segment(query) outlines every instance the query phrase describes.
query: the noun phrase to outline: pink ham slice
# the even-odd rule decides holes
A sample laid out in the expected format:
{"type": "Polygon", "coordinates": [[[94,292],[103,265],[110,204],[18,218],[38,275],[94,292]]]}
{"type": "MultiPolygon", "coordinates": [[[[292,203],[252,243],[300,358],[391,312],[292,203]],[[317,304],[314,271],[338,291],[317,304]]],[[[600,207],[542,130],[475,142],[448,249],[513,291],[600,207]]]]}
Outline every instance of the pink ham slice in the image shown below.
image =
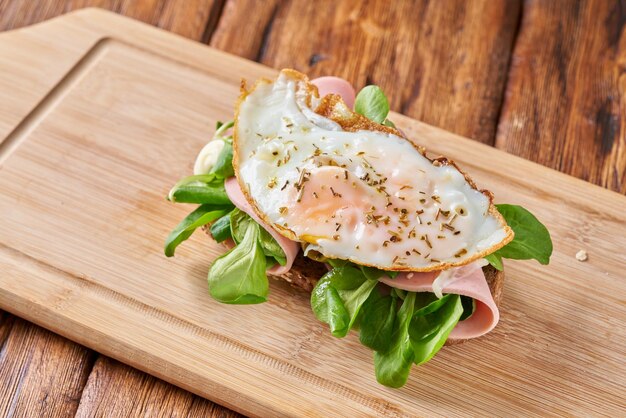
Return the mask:
{"type": "Polygon", "coordinates": [[[347,81],[338,77],[327,76],[323,77],[317,78],[311,81],[318,89],[321,98],[328,94],[337,94],[341,96],[343,100],[349,108],[353,108],[355,97],[355,91],[352,85],[347,81]]]}
{"type": "MultiPolygon", "coordinates": [[[[494,301],[479,262],[476,262],[456,269],[450,278],[446,279],[442,286],[442,292],[467,296],[473,298],[476,302],[476,309],[472,316],[458,324],[452,331],[449,337],[451,339],[467,339],[479,337],[491,331],[499,321],[499,311],[494,301]]],[[[420,292],[433,292],[433,283],[440,272],[431,272],[429,273],[401,273],[395,279],[385,278],[379,280],[392,287],[409,291],[420,292]]]]}
{"type": "Polygon", "coordinates": [[[225,188],[228,196],[231,201],[236,207],[250,216],[258,223],[276,240],[283,250],[286,256],[286,264],[283,266],[277,264],[266,271],[271,275],[282,275],[286,273],[290,270],[295,259],[300,249],[300,245],[296,242],[292,241],[281,235],[259,218],[243,194],[235,177],[231,177],[225,181],[225,188]]]}

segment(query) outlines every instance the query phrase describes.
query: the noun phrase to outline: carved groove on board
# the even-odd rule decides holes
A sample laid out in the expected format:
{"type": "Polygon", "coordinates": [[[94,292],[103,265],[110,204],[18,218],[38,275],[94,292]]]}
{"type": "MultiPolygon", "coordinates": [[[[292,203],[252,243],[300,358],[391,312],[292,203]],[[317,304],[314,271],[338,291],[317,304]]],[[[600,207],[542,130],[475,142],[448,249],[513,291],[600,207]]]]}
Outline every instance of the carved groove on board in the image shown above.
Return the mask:
{"type": "MultiPolygon", "coordinates": [[[[54,308],[58,310],[63,310],[71,303],[71,299],[80,296],[71,289],[77,289],[81,292],[88,292],[107,300],[112,305],[119,305],[139,312],[145,317],[162,322],[169,326],[173,326],[190,335],[200,337],[209,344],[219,346],[239,355],[243,358],[302,381],[306,384],[328,392],[337,397],[341,397],[360,404],[380,414],[393,417],[402,415],[396,406],[383,399],[364,395],[357,391],[332,381],[327,380],[288,362],[272,356],[215,332],[209,330],[164,310],[147,304],[141,301],[117,292],[90,279],[84,275],[77,275],[62,269],[9,246],[4,243],[0,243],[0,251],[15,261],[15,265],[22,266],[28,265],[51,273],[72,284],[66,287],[67,292],[54,308]]],[[[71,339],[73,335],[65,335],[71,339]]]]}
{"type": "Polygon", "coordinates": [[[84,77],[97,63],[104,55],[111,40],[110,38],[102,38],[91,48],[82,57],[74,66],[42,99],[34,108],[3,140],[0,140],[0,168],[8,158],[30,134],[84,77]]]}

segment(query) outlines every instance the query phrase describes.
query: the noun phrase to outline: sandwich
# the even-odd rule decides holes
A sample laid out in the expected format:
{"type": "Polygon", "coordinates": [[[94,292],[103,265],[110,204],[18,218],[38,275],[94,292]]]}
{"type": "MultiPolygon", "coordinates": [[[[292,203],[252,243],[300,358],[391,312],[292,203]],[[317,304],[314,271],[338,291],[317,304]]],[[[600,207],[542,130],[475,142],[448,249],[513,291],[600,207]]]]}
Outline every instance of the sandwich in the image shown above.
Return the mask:
{"type": "Polygon", "coordinates": [[[212,262],[208,275],[208,291],[215,300],[229,304],[255,304],[267,301],[270,291],[268,276],[284,280],[310,293],[312,313],[339,339],[355,330],[362,344],[372,350],[377,381],[386,386],[401,387],[406,383],[411,367],[428,362],[443,346],[483,336],[497,325],[503,280],[503,259],[534,260],[547,265],[553,249],[548,230],[528,210],[513,204],[494,204],[492,193],[479,187],[454,161],[442,156],[431,156],[419,143],[419,137],[410,139],[388,119],[389,102],[378,86],[367,86],[356,95],[350,83],[330,76],[311,81],[303,74],[286,68],[274,80],[260,79],[252,87],[243,82],[232,122],[218,123],[214,138],[200,151],[194,166],[194,174],[179,181],[169,192],[169,201],[200,205],[172,230],[165,243],[165,254],[172,257],[177,246],[199,228],[224,246],[224,254],[212,262]]]}

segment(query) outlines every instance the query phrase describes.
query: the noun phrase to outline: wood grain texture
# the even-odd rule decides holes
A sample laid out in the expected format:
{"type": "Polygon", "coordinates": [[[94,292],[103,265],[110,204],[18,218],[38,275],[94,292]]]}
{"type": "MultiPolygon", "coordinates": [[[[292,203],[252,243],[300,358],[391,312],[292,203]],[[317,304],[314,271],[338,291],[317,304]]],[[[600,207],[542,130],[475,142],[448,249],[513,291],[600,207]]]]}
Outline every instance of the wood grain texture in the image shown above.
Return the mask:
{"type": "Polygon", "coordinates": [[[497,139],[497,146],[507,151],[616,191],[626,193],[626,38],[624,29],[626,21],[626,3],[622,1],[545,1],[529,0],[524,4],[524,16],[513,56],[513,63],[497,139]]]}
{"type": "Polygon", "coordinates": [[[11,329],[14,321],[14,317],[4,311],[0,310],[0,353],[2,353],[5,344],[11,329]]]}
{"type": "Polygon", "coordinates": [[[41,22],[71,11],[87,7],[97,7],[113,11],[192,39],[200,40],[211,35],[219,18],[224,0],[79,0],[39,0],[35,1],[25,0],[0,0],[0,31],[13,29],[41,22]]]}
{"type": "MultiPolygon", "coordinates": [[[[566,135],[561,135],[560,131],[549,137],[531,141],[529,146],[527,139],[530,134],[546,131],[546,126],[533,126],[532,132],[525,131],[517,135],[499,135],[498,144],[512,151],[545,163],[547,159],[555,168],[578,175],[597,176],[591,180],[604,185],[613,170],[613,180],[624,183],[619,174],[624,172],[623,165],[626,161],[623,151],[623,136],[619,132],[624,121],[623,112],[613,111],[610,115],[601,108],[619,109],[623,95],[623,87],[620,83],[621,77],[617,79],[618,99],[613,94],[614,82],[609,76],[609,81],[599,81],[600,88],[609,87],[605,100],[591,99],[581,104],[591,116],[591,121],[595,113],[597,122],[592,123],[598,130],[602,130],[601,138],[606,138],[605,132],[615,132],[615,115],[618,115],[618,135],[608,156],[599,159],[580,157],[571,165],[564,161],[555,161],[553,149],[569,148],[573,154],[577,143],[585,139],[576,134],[575,127],[566,131],[566,135]],[[546,151],[537,142],[546,143],[550,140],[558,142],[546,151]],[[597,168],[601,164],[605,164],[602,168],[597,168]],[[602,120],[608,121],[603,125],[602,120]]],[[[198,29],[202,27],[194,22],[194,18],[203,19],[205,1],[187,8],[191,1],[183,3],[150,0],[142,2],[116,1],[39,1],[39,2],[0,0],[0,26],[6,29],[38,22],[71,9],[88,5],[95,5],[136,17],[152,24],[171,29],[190,37],[206,41],[211,31],[212,23],[208,23],[204,32],[198,29]],[[197,14],[191,11],[198,10],[197,14]]],[[[224,17],[211,41],[212,45],[253,59],[262,58],[268,46],[267,40],[272,29],[271,25],[278,12],[279,1],[264,2],[264,7],[260,7],[258,2],[227,1],[224,12],[224,17]],[[248,23],[242,26],[241,21],[248,23]]],[[[571,58],[579,54],[568,42],[571,33],[580,34],[582,26],[586,31],[576,39],[576,45],[589,46],[589,42],[580,42],[581,37],[594,42],[593,46],[600,46],[592,50],[590,55],[601,54],[602,44],[598,44],[594,37],[598,36],[602,37],[607,36],[604,32],[621,33],[620,10],[617,6],[614,13],[606,14],[608,2],[593,4],[590,10],[588,2],[583,8],[583,14],[601,11],[599,15],[605,18],[590,22],[580,18],[580,14],[575,16],[570,12],[577,3],[568,2],[560,5],[569,10],[564,23],[559,21],[559,29],[567,32],[561,36],[568,52],[564,61],[569,69],[571,58]]],[[[556,34],[548,32],[546,28],[558,26],[554,17],[559,10],[549,7],[537,7],[535,2],[528,2],[525,9],[539,11],[532,20],[524,25],[526,35],[529,31],[533,34],[533,44],[522,57],[528,59],[538,57],[544,63],[554,60],[554,55],[541,50],[544,36],[554,37],[556,34]]],[[[537,96],[530,97],[518,115],[527,116],[531,110],[528,106],[530,99],[542,103],[539,111],[535,110],[539,117],[530,117],[530,121],[558,120],[550,126],[557,130],[563,119],[559,114],[568,103],[564,102],[554,106],[553,102],[546,103],[553,93],[543,95],[544,87],[552,88],[560,83],[565,84],[559,77],[550,77],[553,72],[546,71],[539,76],[535,75],[533,82],[543,82],[538,88],[534,89],[537,96]]],[[[569,80],[583,80],[582,84],[588,85],[591,92],[597,94],[595,81],[588,79],[597,75],[588,75],[598,68],[585,60],[584,66],[580,66],[569,80]]],[[[520,97],[521,93],[534,93],[527,83],[508,97],[520,97]]],[[[0,346],[3,329],[8,333],[12,319],[6,320],[4,328],[0,318],[0,346]]],[[[608,48],[608,52],[599,58],[601,61],[606,54],[618,56],[623,48],[608,48]]],[[[501,131],[511,129],[506,125],[511,120],[505,110],[501,131]]],[[[573,111],[566,120],[577,119],[573,111]]],[[[320,56],[312,56],[312,62],[319,60],[320,56]]],[[[450,41],[443,39],[444,49],[450,41]]],[[[617,73],[621,75],[622,70],[619,63],[617,73]]],[[[359,66],[369,61],[361,60],[359,66]]],[[[564,46],[552,46],[555,50],[564,46]]],[[[64,364],[63,359],[59,359],[59,364],[64,364]]],[[[319,32],[319,36],[324,36],[324,32],[319,32]]],[[[609,186],[616,190],[621,190],[613,186],[609,186]]],[[[585,94],[577,94],[586,98],[585,94]]],[[[607,72],[602,70],[602,76],[607,72]]],[[[521,122],[516,118],[515,123],[521,122]]],[[[589,153],[594,154],[593,148],[589,153]]],[[[525,71],[532,67],[527,66],[525,71]]],[[[535,122],[539,125],[544,122],[535,122]]],[[[597,144],[597,134],[595,140],[597,144]]]]}
{"type": "Polygon", "coordinates": [[[0,147],[5,160],[0,173],[0,265],[0,306],[133,366],[243,412],[264,415],[320,414],[339,411],[343,415],[517,415],[626,414],[620,399],[625,382],[624,363],[626,341],[623,302],[626,297],[622,248],[626,247],[625,197],[394,113],[392,117],[405,132],[434,152],[450,156],[471,173],[479,185],[489,186],[499,201],[523,204],[548,225],[556,246],[550,267],[530,262],[508,263],[501,322],[490,337],[443,350],[432,362],[416,370],[403,390],[382,389],[373,379],[371,355],[352,334],[339,342],[312,316],[305,296],[280,283],[273,283],[269,303],[239,308],[217,304],[206,295],[206,268],[221,249],[199,234],[180,248],[175,260],[162,257],[162,238],[189,209],[168,204],[162,199],[171,184],[190,171],[194,156],[206,140],[206,132],[217,120],[231,116],[240,74],[250,79],[273,74],[271,70],[104,12],[86,11],[37,28],[0,37],[0,53],[13,59],[0,62],[0,104],[4,95],[31,101],[30,96],[14,94],[24,86],[36,93],[60,70],[70,68],[51,93],[43,92],[35,110],[20,115],[25,106],[6,108],[0,120],[15,147],[0,147]],[[50,72],[16,71],[24,50],[46,51],[29,59],[29,65],[50,65],[50,72]],[[587,263],[575,262],[574,255],[582,247],[590,253],[587,263]]]}
{"type": "MultiPolygon", "coordinates": [[[[82,389],[90,372],[94,356],[91,351],[50,332],[11,316],[13,323],[0,352],[0,416],[33,416],[72,417],[77,409],[82,389]],[[60,368],[60,359],[65,362],[60,368]]],[[[0,324],[0,339],[2,336],[2,328],[0,324]]]]}
{"type": "Polygon", "coordinates": [[[40,22],[62,14],[66,13],[69,2],[65,1],[46,0],[38,1],[28,1],[0,0],[0,30],[4,31],[40,22]]]}
{"type": "MultiPolygon", "coordinates": [[[[81,369],[85,374],[97,354],[33,325],[29,325],[28,329],[33,338],[18,338],[22,328],[16,328],[11,337],[11,351],[4,354],[15,358],[2,357],[7,367],[3,378],[8,379],[9,375],[20,377],[17,385],[8,386],[0,394],[0,414],[11,410],[18,415],[22,414],[46,416],[72,416],[78,404],[83,384],[87,381],[80,373],[81,369]],[[31,361],[19,361],[18,354],[38,352],[42,346],[51,347],[46,357],[46,367],[39,367],[36,379],[25,379],[33,365],[31,361]],[[49,386],[51,381],[55,386],[53,391],[49,386]]],[[[101,7],[121,13],[193,39],[200,40],[211,35],[220,13],[222,1],[198,0],[168,1],[102,0],[54,0],[26,1],[0,0],[0,31],[10,30],[44,21],[67,12],[89,6],[101,7]]],[[[117,410],[131,410],[138,412],[144,411],[132,403],[125,403],[129,398],[123,394],[134,393],[134,380],[127,376],[142,376],[152,382],[152,386],[159,385],[161,392],[167,392],[170,403],[162,409],[172,416],[233,416],[232,411],[139,372],[123,373],[124,367],[98,367],[98,378],[106,380],[115,380],[122,389],[111,393],[106,386],[89,386],[89,406],[99,405],[101,411],[106,411],[107,406],[103,401],[115,406],[117,410]],[[189,406],[181,400],[190,400],[189,406]],[[127,378],[126,383],[121,379],[122,375],[127,378]]],[[[8,337],[16,318],[0,311],[0,348],[8,337]]],[[[93,411],[84,404],[79,411],[93,411]]],[[[98,364],[109,361],[105,357],[101,357],[98,364]]],[[[154,408],[149,411],[151,415],[159,415],[154,408]]],[[[2,383],[14,383],[7,380],[2,383]]]]}
{"type": "Polygon", "coordinates": [[[85,418],[98,417],[104,417],[108,418],[136,416],[161,417],[238,417],[239,415],[235,413],[181,389],[172,386],[160,380],[113,360],[101,356],[96,362],[82,395],[76,416],[85,418]]]}
{"type": "Polygon", "coordinates": [[[486,143],[493,143],[511,50],[518,23],[519,1],[481,0],[468,2],[461,0],[439,2],[417,1],[401,1],[391,4],[380,1],[312,1],[303,0],[271,2],[228,0],[211,44],[221,49],[255,59],[274,68],[292,67],[313,76],[334,75],[344,77],[360,88],[367,84],[379,84],[389,96],[392,109],[425,122],[486,143]]]}
{"type": "Polygon", "coordinates": [[[284,3],[279,0],[268,0],[261,2],[254,0],[226,0],[220,20],[210,40],[210,45],[214,47],[247,59],[258,61],[267,45],[267,37],[279,7],[284,7],[284,3]]]}

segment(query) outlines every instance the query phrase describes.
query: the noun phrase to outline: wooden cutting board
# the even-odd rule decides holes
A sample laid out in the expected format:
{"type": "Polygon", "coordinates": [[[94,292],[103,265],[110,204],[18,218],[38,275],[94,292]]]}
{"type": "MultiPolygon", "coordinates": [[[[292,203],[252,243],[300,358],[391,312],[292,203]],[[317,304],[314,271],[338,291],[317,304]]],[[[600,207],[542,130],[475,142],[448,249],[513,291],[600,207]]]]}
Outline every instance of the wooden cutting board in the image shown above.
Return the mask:
{"type": "Polygon", "coordinates": [[[166,202],[164,197],[175,180],[190,173],[195,155],[212,133],[216,121],[230,119],[240,80],[274,75],[275,71],[113,14],[96,10],[84,10],[37,26],[0,35],[0,289],[0,307],[87,346],[231,408],[252,415],[518,415],[625,415],[623,391],[626,386],[626,197],[617,194],[469,140],[394,114],[392,119],[410,136],[432,151],[454,158],[483,186],[493,190],[499,202],[522,204],[532,211],[551,229],[555,250],[550,267],[531,262],[508,262],[501,323],[488,337],[443,350],[431,363],[414,369],[407,385],[398,391],[375,383],[371,352],[360,345],[355,335],[335,340],[311,313],[307,295],[274,282],[269,303],[253,306],[229,306],[216,303],[207,295],[206,270],[221,249],[199,233],[179,248],[175,259],[164,258],[161,247],[168,232],[191,208],[166,202]],[[573,255],[582,248],[590,254],[587,262],[577,262],[573,255]]]}

